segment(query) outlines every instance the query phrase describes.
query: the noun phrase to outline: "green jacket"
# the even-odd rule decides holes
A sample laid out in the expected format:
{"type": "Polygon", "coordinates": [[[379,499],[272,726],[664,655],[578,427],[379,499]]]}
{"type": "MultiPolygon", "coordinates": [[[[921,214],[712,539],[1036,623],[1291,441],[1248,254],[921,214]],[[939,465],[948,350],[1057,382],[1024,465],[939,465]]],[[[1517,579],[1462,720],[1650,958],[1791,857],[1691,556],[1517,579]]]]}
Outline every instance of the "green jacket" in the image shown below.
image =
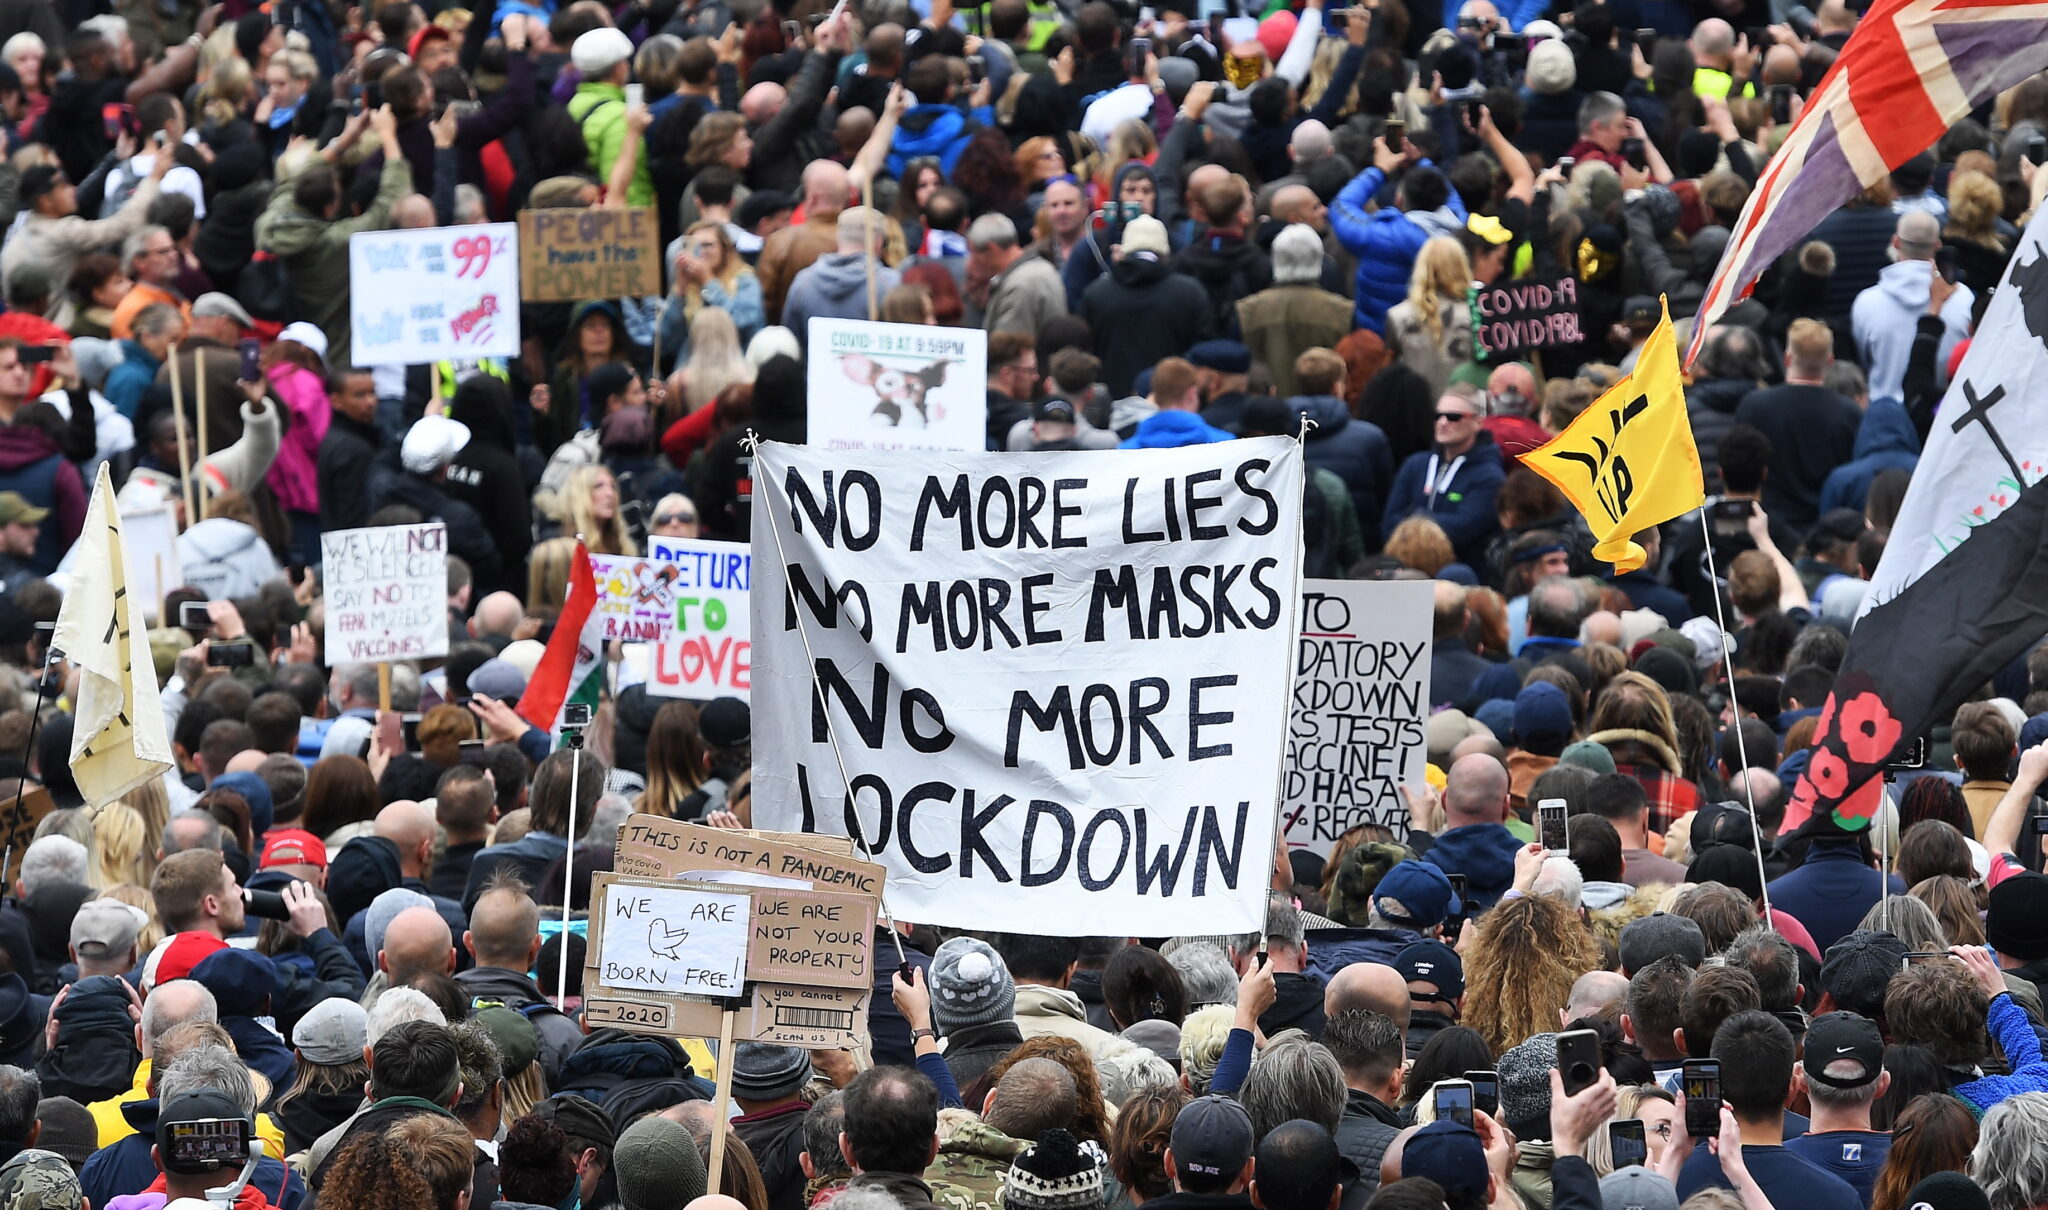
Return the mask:
{"type": "Polygon", "coordinates": [[[947,1210],[997,1210],[1000,1191],[1016,1156],[1029,1146],[1029,1141],[1014,1139],[978,1120],[962,1123],[942,1145],[938,1155],[925,1174],[926,1182],[932,1186],[934,1202],[947,1210]]]}
{"type": "MultiPolygon", "coordinates": [[[[612,167],[621,153],[626,139],[626,107],[623,87],[613,83],[585,81],[579,85],[567,105],[568,112],[579,124],[599,181],[607,181],[612,167]]],[[[647,157],[644,146],[628,188],[628,205],[645,206],[655,203],[655,194],[648,171],[647,157]]]]}
{"type": "Polygon", "coordinates": [[[273,254],[284,263],[299,316],[319,327],[328,338],[329,358],[335,364],[350,364],[350,237],[355,233],[387,229],[394,204],[414,190],[410,164],[401,154],[387,157],[377,194],[368,210],[356,218],[331,220],[302,211],[293,200],[294,177],[279,180],[265,211],[257,220],[255,234],[256,249],[273,254]]]}

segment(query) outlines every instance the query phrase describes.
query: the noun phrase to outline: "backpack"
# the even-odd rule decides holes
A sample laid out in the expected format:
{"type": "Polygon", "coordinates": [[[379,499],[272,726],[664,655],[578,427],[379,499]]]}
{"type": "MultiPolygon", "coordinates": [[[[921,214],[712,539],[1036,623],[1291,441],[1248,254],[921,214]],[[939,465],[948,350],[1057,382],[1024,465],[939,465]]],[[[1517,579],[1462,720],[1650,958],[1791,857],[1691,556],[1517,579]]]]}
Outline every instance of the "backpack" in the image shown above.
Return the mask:
{"type": "Polygon", "coordinates": [[[133,173],[129,161],[124,161],[110,170],[106,178],[100,215],[102,219],[110,218],[122,209],[135,193],[144,178],[133,173]]]}
{"type": "Polygon", "coordinates": [[[646,1113],[656,1112],[684,1101],[709,1099],[701,1082],[695,1079],[690,1060],[674,1040],[628,1033],[612,1027],[594,1030],[577,1049],[565,1058],[552,1095],[574,1093],[599,1105],[617,1122],[629,1122],[646,1113]]]}
{"type": "Polygon", "coordinates": [[[600,433],[595,429],[584,429],[557,447],[550,457],[542,473],[537,491],[558,495],[563,491],[572,472],[579,467],[599,462],[601,457],[600,433]]]}
{"type": "Polygon", "coordinates": [[[297,319],[295,302],[288,272],[281,258],[272,253],[258,250],[254,253],[250,261],[241,271],[237,279],[237,296],[253,317],[281,324],[287,324],[297,319]]]}
{"type": "Polygon", "coordinates": [[[588,123],[593,116],[620,102],[612,98],[604,98],[593,105],[576,121],[584,141],[588,165],[592,174],[602,181],[606,175],[602,166],[597,161],[595,150],[588,135],[588,123]]]}

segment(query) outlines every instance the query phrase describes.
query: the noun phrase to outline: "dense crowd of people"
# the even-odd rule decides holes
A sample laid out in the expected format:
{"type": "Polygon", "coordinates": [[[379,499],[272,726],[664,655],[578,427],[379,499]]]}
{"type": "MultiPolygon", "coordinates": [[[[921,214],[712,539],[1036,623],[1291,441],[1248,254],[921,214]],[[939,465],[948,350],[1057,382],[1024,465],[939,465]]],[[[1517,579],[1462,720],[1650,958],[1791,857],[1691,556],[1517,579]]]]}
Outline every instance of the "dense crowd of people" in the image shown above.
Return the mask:
{"type": "Polygon", "coordinates": [[[1845,2],[1619,0],[1156,6],[1114,0],[271,1],[3,0],[0,25],[0,796],[41,787],[52,807],[0,873],[0,1210],[306,1209],[893,1210],[2017,1210],[2048,1206],[2048,896],[2035,797],[2048,777],[2048,658],[2016,661],[1934,733],[1868,830],[1783,819],[1941,396],[2048,182],[2048,77],[2028,78],[1823,222],[1705,335],[1685,396],[1710,495],[1700,512],[1637,535],[1649,564],[1615,575],[1562,494],[1520,462],[1630,370],[1667,302],[1682,339],[1750,190],[1862,16],[1845,2]],[[749,539],[752,436],[803,442],[811,318],[982,328],[989,451],[1150,449],[1303,433],[1307,575],[1434,582],[1428,774],[1399,819],[1358,820],[1329,846],[1281,845],[1262,930],[1226,936],[1060,938],[889,924],[858,1051],[653,1037],[583,1019],[584,912],[629,812],[749,828],[752,722],[744,701],[660,698],[619,650],[580,748],[515,712],[562,612],[574,550],[635,555],[654,537],[749,539]],[[349,240],[357,233],[509,220],[528,208],[651,207],[663,254],[661,294],[520,305],[518,357],[379,366],[352,355],[349,240]],[[100,468],[128,518],[170,513],[148,634],[177,768],[110,802],[85,802],[69,768],[80,673],[50,647],[100,468]],[[379,669],[326,653],[320,535],[425,520],[448,527],[448,657],[379,669]],[[1512,282],[1553,286],[1583,339],[1552,344],[1489,325],[1476,292],[1512,282]]]}

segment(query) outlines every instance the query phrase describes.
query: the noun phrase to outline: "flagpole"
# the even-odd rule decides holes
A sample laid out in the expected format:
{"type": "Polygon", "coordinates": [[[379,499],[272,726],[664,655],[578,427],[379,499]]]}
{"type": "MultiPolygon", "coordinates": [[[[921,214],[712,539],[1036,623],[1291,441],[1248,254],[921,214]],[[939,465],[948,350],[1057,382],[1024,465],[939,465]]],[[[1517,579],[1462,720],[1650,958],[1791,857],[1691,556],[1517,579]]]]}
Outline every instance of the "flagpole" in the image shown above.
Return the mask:
{"type": "Polygon", "coordinates": [[[1728,683],[1728,691],[1739,758],[1743,766],[1742,776],[1754,846],[1754,855],[1758,867],[1765,922],[1769,921],[1770,907],[1760,829],[1757,818],[1752,779],[1748,775],[1746,743],[1741,727],[1740,703],[1735,696],[1735,670],[1732,658],[1733,633],[1728,630],[1722,598],[1721,581],[1714,557],[1714,538],[1706,511],[1703,507],[1697,511],[1702,529],[1717,622],[1720,630],[1723,661],[1728,683]]]}
{"type": "MultiPolygon", "coordinates": [[[[580,783],[582,729],[560,725],[561,714],[558,707],[558,726],[565,749],[571,753],[571,792],[569,798],[566,832],[567,846],[564,861],[560,946],[558,966],[557,1009],[566,1012],[566,989],[569,952],[568,948],[574,860],[577,836],[576,820],[580,783]]],[[[585,541],[584,534],[578,533],[576,539],[580,549],[585,541]]]]}

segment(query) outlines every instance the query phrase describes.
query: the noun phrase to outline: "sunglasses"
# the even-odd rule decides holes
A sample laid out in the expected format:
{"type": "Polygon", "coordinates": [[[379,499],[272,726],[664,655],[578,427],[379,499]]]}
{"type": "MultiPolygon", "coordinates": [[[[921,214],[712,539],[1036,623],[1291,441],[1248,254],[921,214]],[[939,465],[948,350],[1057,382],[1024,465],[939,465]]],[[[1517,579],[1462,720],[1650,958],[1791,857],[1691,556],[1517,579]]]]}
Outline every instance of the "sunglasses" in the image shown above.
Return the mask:
{"type": "Polygon", "coordinates": [[[696,524],[699,518],[693,513],[668,513],[656,515],[653,519],[653,524],[657,526],[680,524],[696,524]]]}
{"type": "Polygon", "coordinates": [[[1437,421],[1445,421],[1456,423],[1478,418],[1476,413],[1444,412],[1440,411],[1434,414],[1437,421]]]}

